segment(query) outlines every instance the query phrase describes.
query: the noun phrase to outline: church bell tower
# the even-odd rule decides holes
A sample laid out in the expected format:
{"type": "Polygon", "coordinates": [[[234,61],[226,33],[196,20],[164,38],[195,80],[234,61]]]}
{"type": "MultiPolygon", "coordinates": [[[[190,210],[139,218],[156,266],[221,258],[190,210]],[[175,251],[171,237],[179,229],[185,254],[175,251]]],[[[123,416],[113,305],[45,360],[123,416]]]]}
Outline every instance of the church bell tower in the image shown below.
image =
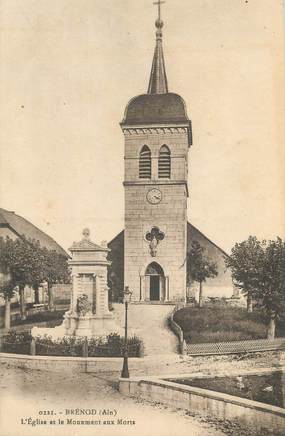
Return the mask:
{"type": "Polygon", "coordinates": [[[177,302],[186,300],[186,272],[188,173],[188,151],[191,144],[191,122],[188,118],[184,101],[179,95],[169,92],[162,46],[162,34],[163,22],[160,16],[160,1],[157,1],[159,12],[156,24],[156,44],[147,93],[133,98],[127,105],[121,125],[125,140],[125,173],[124,177],[125,205],[124,260],[124,285],[129,287],[133,293],[132,299],[136,301],[165,302],[177,302]]]}

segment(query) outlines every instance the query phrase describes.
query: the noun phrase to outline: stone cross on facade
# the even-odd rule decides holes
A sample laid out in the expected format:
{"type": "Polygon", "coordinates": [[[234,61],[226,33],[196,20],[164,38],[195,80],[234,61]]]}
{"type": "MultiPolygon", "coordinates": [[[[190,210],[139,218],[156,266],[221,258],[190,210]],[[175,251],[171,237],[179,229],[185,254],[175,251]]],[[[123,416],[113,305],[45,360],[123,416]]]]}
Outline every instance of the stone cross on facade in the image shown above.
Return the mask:
{"type": "Polygon", "coordinates": [[[90,230],[87,228],[85,228],[82,233],[85,240],[89,240],[90,238],[90,230]]]}
{"type": "Polygon", "coordinates": [[[149,233],[148,231],[145,237],[145,238],[149,243],[150,253],[152,257],[156,257],[157,251],[158,242],[164,239],[164,233],[160,231],[161,230],[157,227],[153,227],[149,233]]]}

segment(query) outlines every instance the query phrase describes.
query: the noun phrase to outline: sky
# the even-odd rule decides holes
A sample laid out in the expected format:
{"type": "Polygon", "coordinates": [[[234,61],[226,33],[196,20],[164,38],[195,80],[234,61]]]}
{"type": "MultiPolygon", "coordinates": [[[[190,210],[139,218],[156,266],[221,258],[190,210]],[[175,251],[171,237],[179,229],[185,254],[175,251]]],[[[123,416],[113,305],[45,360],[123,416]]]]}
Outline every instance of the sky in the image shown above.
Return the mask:
{"type": "MultiPolygon", "coordinates": [[[[146,92],[155,42],[154,23],[157,11],[150,0],[59,0],[48,2],[44,0],[2,0],[0,18],[0,145],[0,206],[26,218],[50,235],[65,248],[81,238],[84,226],[90,228],[92,240],[99,243],[103,240],[111,240],[124,226],[123,160],[124,152],[124,139],[119,125],[127,103],[133,96],[146,92]]],[[[285,237],[285,140],[285,123],[284,26],[281,0],[168,0],[162,9],[164,54],[170,91],[178,93],[185,99],[193,127],[193,144],[189,153],[189,188],[188,217],[192,224],[228,252],[235,242],[246,239],[250,234],[263,238],[285,237]]]]}

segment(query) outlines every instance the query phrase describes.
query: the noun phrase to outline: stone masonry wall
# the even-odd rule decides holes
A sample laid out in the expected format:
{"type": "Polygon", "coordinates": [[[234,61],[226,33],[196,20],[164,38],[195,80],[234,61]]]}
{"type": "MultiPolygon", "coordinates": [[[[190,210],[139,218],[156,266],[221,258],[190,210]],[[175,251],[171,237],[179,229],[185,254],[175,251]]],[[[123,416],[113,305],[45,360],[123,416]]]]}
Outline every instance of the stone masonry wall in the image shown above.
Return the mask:
{"type": "Polygon", "coordinates": [[[188,144],[187,132],[178,133],[176,128],[172,134],[168,128],[166,132],[125,135],[125,192],[124,281],[133,291],[133,299],[138,301],[143,293],[143,276],[148,265],[154,261],[161,266],[167,279],[165,300],[176,301],[183,301],[186,293],[186,266],[185,262],[186,252],[187,226],[187,166],[188,144]],[[158,179],[158,161],[159,149],[165,143],[171,151],[171,179],[158,179]],[[139,178],[139,154],[141,149],[145,144],[150,148],[152,156],[152,176],[150,180],[139,178]],[[159,242],[156,257],[151,256],[148,243],[145,239],[145,235],[154,226],[158,227],[165,235],[164,239],[159,242]],[[154,188],[160,189],[163,198],[159,204],[150,204],[146,199],[147,192],[154,188]]]}

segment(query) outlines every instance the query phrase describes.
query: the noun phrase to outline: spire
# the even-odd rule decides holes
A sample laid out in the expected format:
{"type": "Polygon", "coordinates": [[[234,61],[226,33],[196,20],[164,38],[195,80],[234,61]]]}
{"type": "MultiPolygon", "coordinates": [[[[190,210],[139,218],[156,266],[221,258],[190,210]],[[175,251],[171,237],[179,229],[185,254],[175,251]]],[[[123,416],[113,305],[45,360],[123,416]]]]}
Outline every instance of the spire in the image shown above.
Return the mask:
{"type": "Polygon", "coordinates": [[[153,4],[158,5],[158,17],[155,23],[156,29],[156,45],[152,65],[149,84],[148,89],[148,94],[161,94],[168,93],[168,86],[165,67],[162,44],[162,32],[163,22],[161,19],[161,5],[164,1],[159,0],[153,4]]]}

